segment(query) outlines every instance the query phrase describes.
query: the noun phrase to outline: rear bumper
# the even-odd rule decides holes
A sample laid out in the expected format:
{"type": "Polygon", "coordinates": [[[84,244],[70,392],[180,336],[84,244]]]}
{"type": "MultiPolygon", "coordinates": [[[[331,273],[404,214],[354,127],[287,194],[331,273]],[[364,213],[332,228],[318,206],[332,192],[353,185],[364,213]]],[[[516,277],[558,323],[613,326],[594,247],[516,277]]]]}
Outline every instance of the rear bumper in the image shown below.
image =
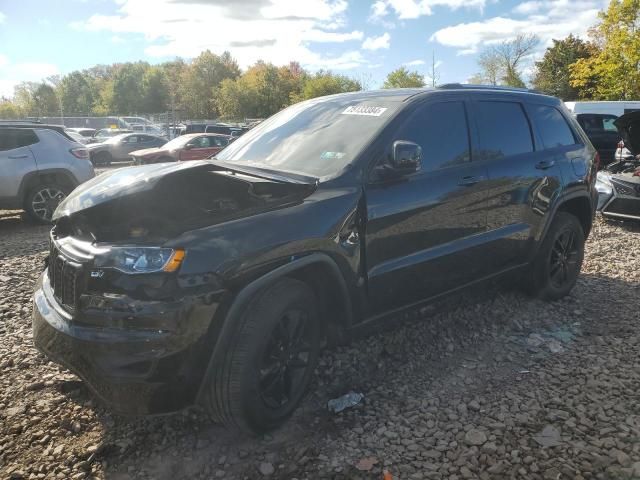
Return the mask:
{"type": "MultiPolygon", "coordinates": [[[[82,313],[73,319],[61,309],[53,297],[45,270],[38,283],[34,294],[33,315],[33,336],[36,347],[53,361],[66,367],[83,379],[91,390],[114,412],[127,415],[159,414],[179,410],[194,403],[214,342],[210,337],[210,326],[218,305],[209,294],[206,298],[190,297],[176,303],[150,302],[138,311],[144,312],[144,319],[130,313],[118,318],[123,312],[106,309],[102,312],[105,327],[96,326],[99,315],[93,312],[90,325],[82,323],[82,313]],[[161,328],[149,328],[149,319],[155,315],[161,328]],[[142,329],[134,327],[138,321],[146,326],[142,329]],[[167,328],[171,323],[171,319],[176,328],[167,328]]],[[[132,301],[138,309],[141,303],[132,301]]]]}

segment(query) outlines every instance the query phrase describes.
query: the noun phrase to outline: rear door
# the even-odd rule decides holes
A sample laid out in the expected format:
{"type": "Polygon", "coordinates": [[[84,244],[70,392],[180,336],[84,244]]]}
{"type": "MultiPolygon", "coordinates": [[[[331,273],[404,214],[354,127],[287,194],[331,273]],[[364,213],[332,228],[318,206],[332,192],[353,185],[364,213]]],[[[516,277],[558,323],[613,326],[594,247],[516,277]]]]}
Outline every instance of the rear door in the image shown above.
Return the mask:
{"type": "Polygon", "coordinates": [[[533,240],[543,226],[552,201],[561,189],[560,171],[555,153],[546,151],[540,142],[536,142],[533,129],[524,106],[517,97],[487,97],[473,102],[474,117],[479,139],[479,148],[475,155],[487,168],[490,181],[487,222],[488,234],[491,240],[486,253],[491,262],[492,274],[528,262],[533,240]]]}
{"type": "Polygon", "coordinates": [[[37,171],[37,167],[34,156],[29,146],[39,142],[37,135],[31,129],[22,129],[0,128],[0,200],[9,201],[17,196],[19,191],[20,185],[26,174],[37,171]]]}
{"type": "Polygon", "coordinates": [[[455,99],[430,101],[421,105],[386,138],[379,163],[383,163],[390,154],[394,140],[405,140],[417,143],[423,148],[423,159],[421,169],[415,173],[395,180],[373,179],[366,189],[367,214],[366,237],[366,265],[368,273],[369,304],[374,314],[462,286],[482,275],[482,257],[477,246],[486,227],[487,177],[486,167],[472,162],[466,103],[457,95],[455,99]]]}

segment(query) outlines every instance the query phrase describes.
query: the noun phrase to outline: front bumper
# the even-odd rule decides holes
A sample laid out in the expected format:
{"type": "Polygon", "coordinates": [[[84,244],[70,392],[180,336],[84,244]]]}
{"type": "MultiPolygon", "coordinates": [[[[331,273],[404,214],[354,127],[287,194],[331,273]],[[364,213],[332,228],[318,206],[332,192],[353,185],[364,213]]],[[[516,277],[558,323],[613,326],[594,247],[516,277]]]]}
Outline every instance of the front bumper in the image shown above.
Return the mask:
{"type": "Polygon", "coordinates": [[[598,210],[604,216],[610,218],[640,220],[640,187],[634,185],[628,182],[622,182],[613,180],[609,191],[600,191],[598,198],[598,210]]]}
{"type": "Polygon", "coordinates": [[[45,270],[36,287],[33,306],[33,336],[36,347],[53,361],[67,367],[85,381],[89,388],[114,412],[127,415],[140,415],[166,413],[178,410],[193,404],[209,360],[214,342],[211,325],[218,305],[214,294],[185,297],[177,302],[143,302],[130,300],[129,304],[136,306],[127,311],[103,307],[100,311],[78,312],[73,319],[55,300],[45,270]],[[157,318],[157,328],[152,328],[152,318],[157,318]],[[100,317],[104,321],[100,327],[100,317]]]}

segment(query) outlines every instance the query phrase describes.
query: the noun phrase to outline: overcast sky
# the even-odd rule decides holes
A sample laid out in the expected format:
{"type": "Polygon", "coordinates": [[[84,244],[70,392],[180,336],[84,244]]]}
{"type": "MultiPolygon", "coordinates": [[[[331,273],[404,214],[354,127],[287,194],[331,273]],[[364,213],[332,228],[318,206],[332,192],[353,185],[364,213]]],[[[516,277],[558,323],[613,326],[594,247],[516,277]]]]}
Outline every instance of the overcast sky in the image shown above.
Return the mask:
{"type": "Polygon", "coordinates": [[[597,21],[597,12],[608,4],[606,0],[376,0],[0,0],[0,95],[12,96],[14,85],[23,80],[38,81],[51,74],[61,74],[99,64],[140,60],[156,63],[179,56],[190,58],[207,49],[219,54],[228,49],[243,68],[260,59],[282,65],[294,59],[310,70],[323,68],[365,79],[371,88],[379,87],[388,72],[402,64],[426,74],[433,52],[438,62],[441,82],[464,82],[477,71],[477,52],[489,44],[512,38],[519,33],[536,33],[542,40],[540,52],[554,38],[562,38],[570,34],[585,36],[587,29],[597,21]]]}

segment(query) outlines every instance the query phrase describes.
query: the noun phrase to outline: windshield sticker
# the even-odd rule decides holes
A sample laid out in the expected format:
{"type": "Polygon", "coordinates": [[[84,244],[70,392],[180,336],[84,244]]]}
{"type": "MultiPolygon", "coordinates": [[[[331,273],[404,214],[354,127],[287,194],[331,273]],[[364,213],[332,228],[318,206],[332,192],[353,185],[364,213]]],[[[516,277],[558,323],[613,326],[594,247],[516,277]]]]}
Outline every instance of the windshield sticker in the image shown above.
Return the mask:
{"type": "Polygon", "coordinates": [[[366,106],[349,106],[341,114],[350,115],[373,116],[378,117],[388,109],[386,107],[366,106]]]}
{"type": "Polygon", "coordinates": [[[321,159],[339,159],[345,156],[345,152],[340,152],[324,151],[320,156],[321,159]]]}

